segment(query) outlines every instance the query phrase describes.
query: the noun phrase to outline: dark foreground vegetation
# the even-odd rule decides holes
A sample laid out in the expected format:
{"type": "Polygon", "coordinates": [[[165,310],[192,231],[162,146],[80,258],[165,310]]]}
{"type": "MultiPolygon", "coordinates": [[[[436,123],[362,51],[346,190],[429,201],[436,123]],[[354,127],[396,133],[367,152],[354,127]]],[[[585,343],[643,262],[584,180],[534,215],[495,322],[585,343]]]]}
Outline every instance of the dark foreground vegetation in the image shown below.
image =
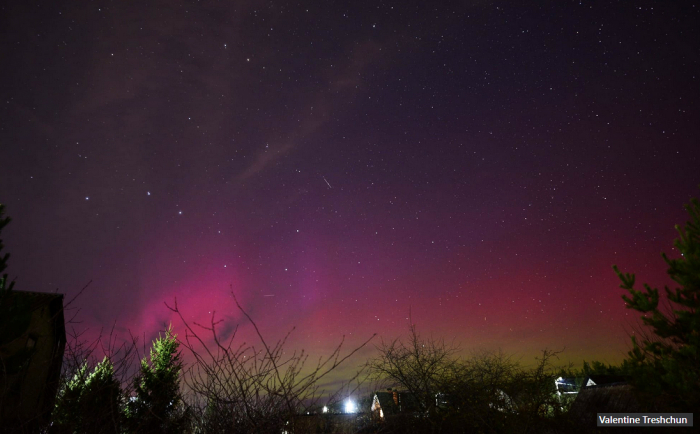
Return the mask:
{"type": "MultiPolygon", "coordinates": [[[[147,350],[139,350],[138,338],[119,345],[112,334],[93,342],[84,341],[68,317],[69,338],[63,353],[61,374],[47,410],[30,418],[9,412],[31,359],[33,344],[13,354],[8,353],[28,320],[25,306],[13,296],[13,285],[4,274],[0,279],[0,430],[5,432],[86,433],[564,433],[595,432],[596,412],[680,412],[700,414],[700,310],[700,204],[695,200],[687,207],[691,218],[674,244],[681,257],[672,259],[664,255],[669,275],[679,286],[663,292],[645,285],[643,290],[636,289],[634,276],[615,269],[628,293],[623,298],[629,308],[641,313],[642,333],[636,333],[627,359],[619,366],[585,362],[581,369],[558,365],[558,353],[544,350],[534,366],[526,367],[503,353],[483,353],[461,358],[454,347],[441,340],[423,338],[412,323],[406,337],[378,343],[376,355],[341,389],[332,394],[319,388],[338,367],[366,344],[342,353],[342,342],[331,355],[312,363],[305,352],[285,352],[286,338],[270,345],[236,300],[236,304],[257,332],[257,345],[238,343],[235,331],[223,340],[213,317],[209,325],[189,324],[181,313],[176,301],[169,307],[184,323],[185,336],[177,336],[168,328],[147,350]],[[352,393],[363,398],[356,413],[342,413],[341,401],[352,393]],[[363,389],[348,390],[348,386],[365,379],[363,389]],[[605,378],[607,387],[591,387],[605,378]],[[193,361],[186,365],[183,356],[193,361]]],[[[0,231],[8,223],[0,204],[0,231]]],[[[0,255],[0,272],[4,271],[8,257],[0,255]]],[[[658,433],[666,430],[653,427],[650,432],[658,433]]],[[[685,429],[674,428],[667,431],[677,433],[685,429]]]]}

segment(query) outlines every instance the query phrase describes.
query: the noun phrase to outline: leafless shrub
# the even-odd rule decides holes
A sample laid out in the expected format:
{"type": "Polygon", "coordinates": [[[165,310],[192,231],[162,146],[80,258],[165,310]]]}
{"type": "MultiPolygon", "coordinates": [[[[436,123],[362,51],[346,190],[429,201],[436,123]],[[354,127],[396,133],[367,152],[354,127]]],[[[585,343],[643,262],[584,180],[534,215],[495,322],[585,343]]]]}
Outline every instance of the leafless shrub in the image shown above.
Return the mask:
{"type": "Polygon", "coordinates": [[[444,393],[447,387],[456,381],[460,376],[464,367],[456,357],[457,349],[447,344],[443,340],[431,339],[423,340],[412,323],[409,327],[410,332],[407,341],[397,338],[389,342],[382,341],[377,347],[379,355],[369,360],[367,366],[372,380],[386,387],[399,388],[406,390],[413,399],[412,405],[419,411],[425,413],[430,413],[436,411],[436,396],[440,393],[444,393]]]}
{"type": "MultiPolygon", "coordinates": [[[[369,342],[372,337],[346,354],[342,355],[343,340],[329,356],[317,360],[313,365],[309,365],[309,355],[304,351],[285,352],[285,345],[292,331],[273,345],[268,344],[255,322],[240,305],[234,294],[232,295],[237,307],[254,328],[258,341],[258,346],[236,342],[237,327],[226,341],[222,341],[217,329],[222,321],[216,320],[213,312],[209,326],[188,322],[178,307],[177,300],[168,308],[179,316],[185,327],[185,336],[181,340],[182,345],[192,354],[194,361],[186,371],[184,379],[192,403],[198,407],[198,426],[203,433],[261,433],[302,432],[295,426],[299,424],[299,415],[319,409],[319,401],[327,392],[319,389],[320,382],[369,342]],[[206,338],[210,338],[212,343],[207,343],[206,338]]],[[[358,378],[359,372],[352,381],[358,378]]]]}
{"type": "Polygon", "coordinates": [[[516,360],[500,351],[475,353],[469,358],[459,357],[457,347],[435,338],[424,339],[418,333],[414,324],[410,324],[408,338],[379,343],[377,356],[369,361],[367,365],[371,378],[378,384],[391,387],[397,392],[394,396],[404,403],[402,408],[394,409],[395,415],[385,418],[385,425],[380,429],[384,432],[459,432],[518,432],[525,433],[546,431],[558,423],[557,417],[565,413],[565,408],[559,400],[554,385],[556,373],[563,369],[554,365],[559,353],[547,350],[543,351],[534,368],[526,369],[516,360]]]}

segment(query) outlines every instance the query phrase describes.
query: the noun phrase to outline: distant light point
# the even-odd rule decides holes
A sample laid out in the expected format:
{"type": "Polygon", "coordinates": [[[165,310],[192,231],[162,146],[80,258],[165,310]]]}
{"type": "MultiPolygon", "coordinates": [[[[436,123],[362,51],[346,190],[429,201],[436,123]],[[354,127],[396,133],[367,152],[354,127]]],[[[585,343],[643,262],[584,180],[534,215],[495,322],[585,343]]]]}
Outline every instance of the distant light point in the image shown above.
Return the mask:
{"type": "Polygon", "coordinates": [[[150,196],[151,194],[149,190],[147,193],[147,196],[150,196]]]}
{"type": "Polygon", "coordinates": [[[350,399],[349,399],[345,402],[344,411],[345,409],[345,413],[354,413],[357,411],[356,404],[350,399]]]}
{"type": "Polygon", "coordinates": [[[87,195],[85,198],[86,201],[90,199],[89,198],[87,195]]]}

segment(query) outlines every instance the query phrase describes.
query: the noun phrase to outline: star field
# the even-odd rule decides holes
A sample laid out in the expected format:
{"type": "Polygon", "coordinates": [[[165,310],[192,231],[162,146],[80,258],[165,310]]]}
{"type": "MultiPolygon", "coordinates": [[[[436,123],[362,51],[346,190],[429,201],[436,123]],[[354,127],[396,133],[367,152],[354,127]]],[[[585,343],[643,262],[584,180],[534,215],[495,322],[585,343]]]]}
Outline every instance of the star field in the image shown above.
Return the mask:
{"type": "Polygon", "coordinates": [[[674,225],[688,220],[682,205],[699,193],[700,6],[691,2],[628,2],[546,1],[530,5],[482,0],[467,2],[353,2],[349,4],[306,2],[152,2],[148,4],[57,2],[37,5],[14,1],[0,7],[0,59],[0,199],[13,221],[3,234],[17,290],[62,291],[69,298],[92,279],[90,287],[79,300],[85,326],[97,331],[116,322],[118,331],[153,336],[174,318],[162,303],[175,299],[189,318],[205,324],[215,310],[230,332],[241,318],[229,296],[231,289],[264,332],[277,338],[296,325],[294,344],[317,353],[329,350],[344,334],[352,345],[376,333],[390,339],[406,331],[408,312],[423,333],[455,340],[466,350],[499,348],[528,358],[543,349],[565,349],[566,359],[620,361],[629,345],[627,332],[637,316],[625,309],[613,263],[658,287],[668,282],[659,252],[673,252],[674,225]]]}

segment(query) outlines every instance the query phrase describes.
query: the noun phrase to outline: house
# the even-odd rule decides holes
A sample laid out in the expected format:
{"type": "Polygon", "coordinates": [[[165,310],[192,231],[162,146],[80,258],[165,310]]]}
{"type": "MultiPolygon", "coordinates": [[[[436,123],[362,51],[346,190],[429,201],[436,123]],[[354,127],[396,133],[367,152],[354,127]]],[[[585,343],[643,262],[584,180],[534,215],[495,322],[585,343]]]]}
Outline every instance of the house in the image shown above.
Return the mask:
{"type": "Polygon", "coordinates": [[[392,392],[390,388],[388,391],[376,392],[373,397],[372,403],[370,409],[373,419],[381,421],[385,420],[386,416],[398,413],[398,395],[396,395],[396,400],[394,400],[394,394],[398,392],[392,392]]]}
{"type": "Polygon", "coordinates": [[[16,431],[27,431],[47,420],[54,405],[55,396],[57,391],[66,339],[63,309],[63,294],[45,293],[12,290],[3,292],[1,301],[3,317],[0,322],[0,425],[18,427],[16,431]]]}
{"type": "Polygon", "coordinates": [[[588,375],[584,380],[582,385],[582,389],[588,388],[605,387],[617,386],[626,385],[628,381],[627,377],[619,375],[588,375]]]}
{"type": "Polygon", "coordinates": [[[571,377],[559,377],[555,379],[555,386],[556,394],[562,409],[564,405],[568,405],[573,402],[577,396],[579,392],[580,388],[580,384],[577,378],[571,377]]]}
{"type": "Polygon", "coordinates": [[[555,386],[558,396],[567,395],[576,395],[579,391],[579,386],[577,383],[576,378],[571,377],[567,378],[562,377],[558,377],[555,381],[555,386]]]}
{"type": "Polygon", "coordinates": [[[370,409],[370,411],[374,420],[383,421],[388,417],[404,412],[415,412],[419,410],[418,404],[413,396],[408,392],[389,389],[382,391],[375,392],[370,409]]]}
{"type": "Polygon", "coordinates": [[[641,411],[640,406],[633,392],[632,386],[628,384],[626,377],[614,375],[590,375],[584,379],[580,390],[570,408],[569,413],[575,420],[579,420],[585,424],[589,424],[594,421],[597,413],[632,413],[641,411]]]}

